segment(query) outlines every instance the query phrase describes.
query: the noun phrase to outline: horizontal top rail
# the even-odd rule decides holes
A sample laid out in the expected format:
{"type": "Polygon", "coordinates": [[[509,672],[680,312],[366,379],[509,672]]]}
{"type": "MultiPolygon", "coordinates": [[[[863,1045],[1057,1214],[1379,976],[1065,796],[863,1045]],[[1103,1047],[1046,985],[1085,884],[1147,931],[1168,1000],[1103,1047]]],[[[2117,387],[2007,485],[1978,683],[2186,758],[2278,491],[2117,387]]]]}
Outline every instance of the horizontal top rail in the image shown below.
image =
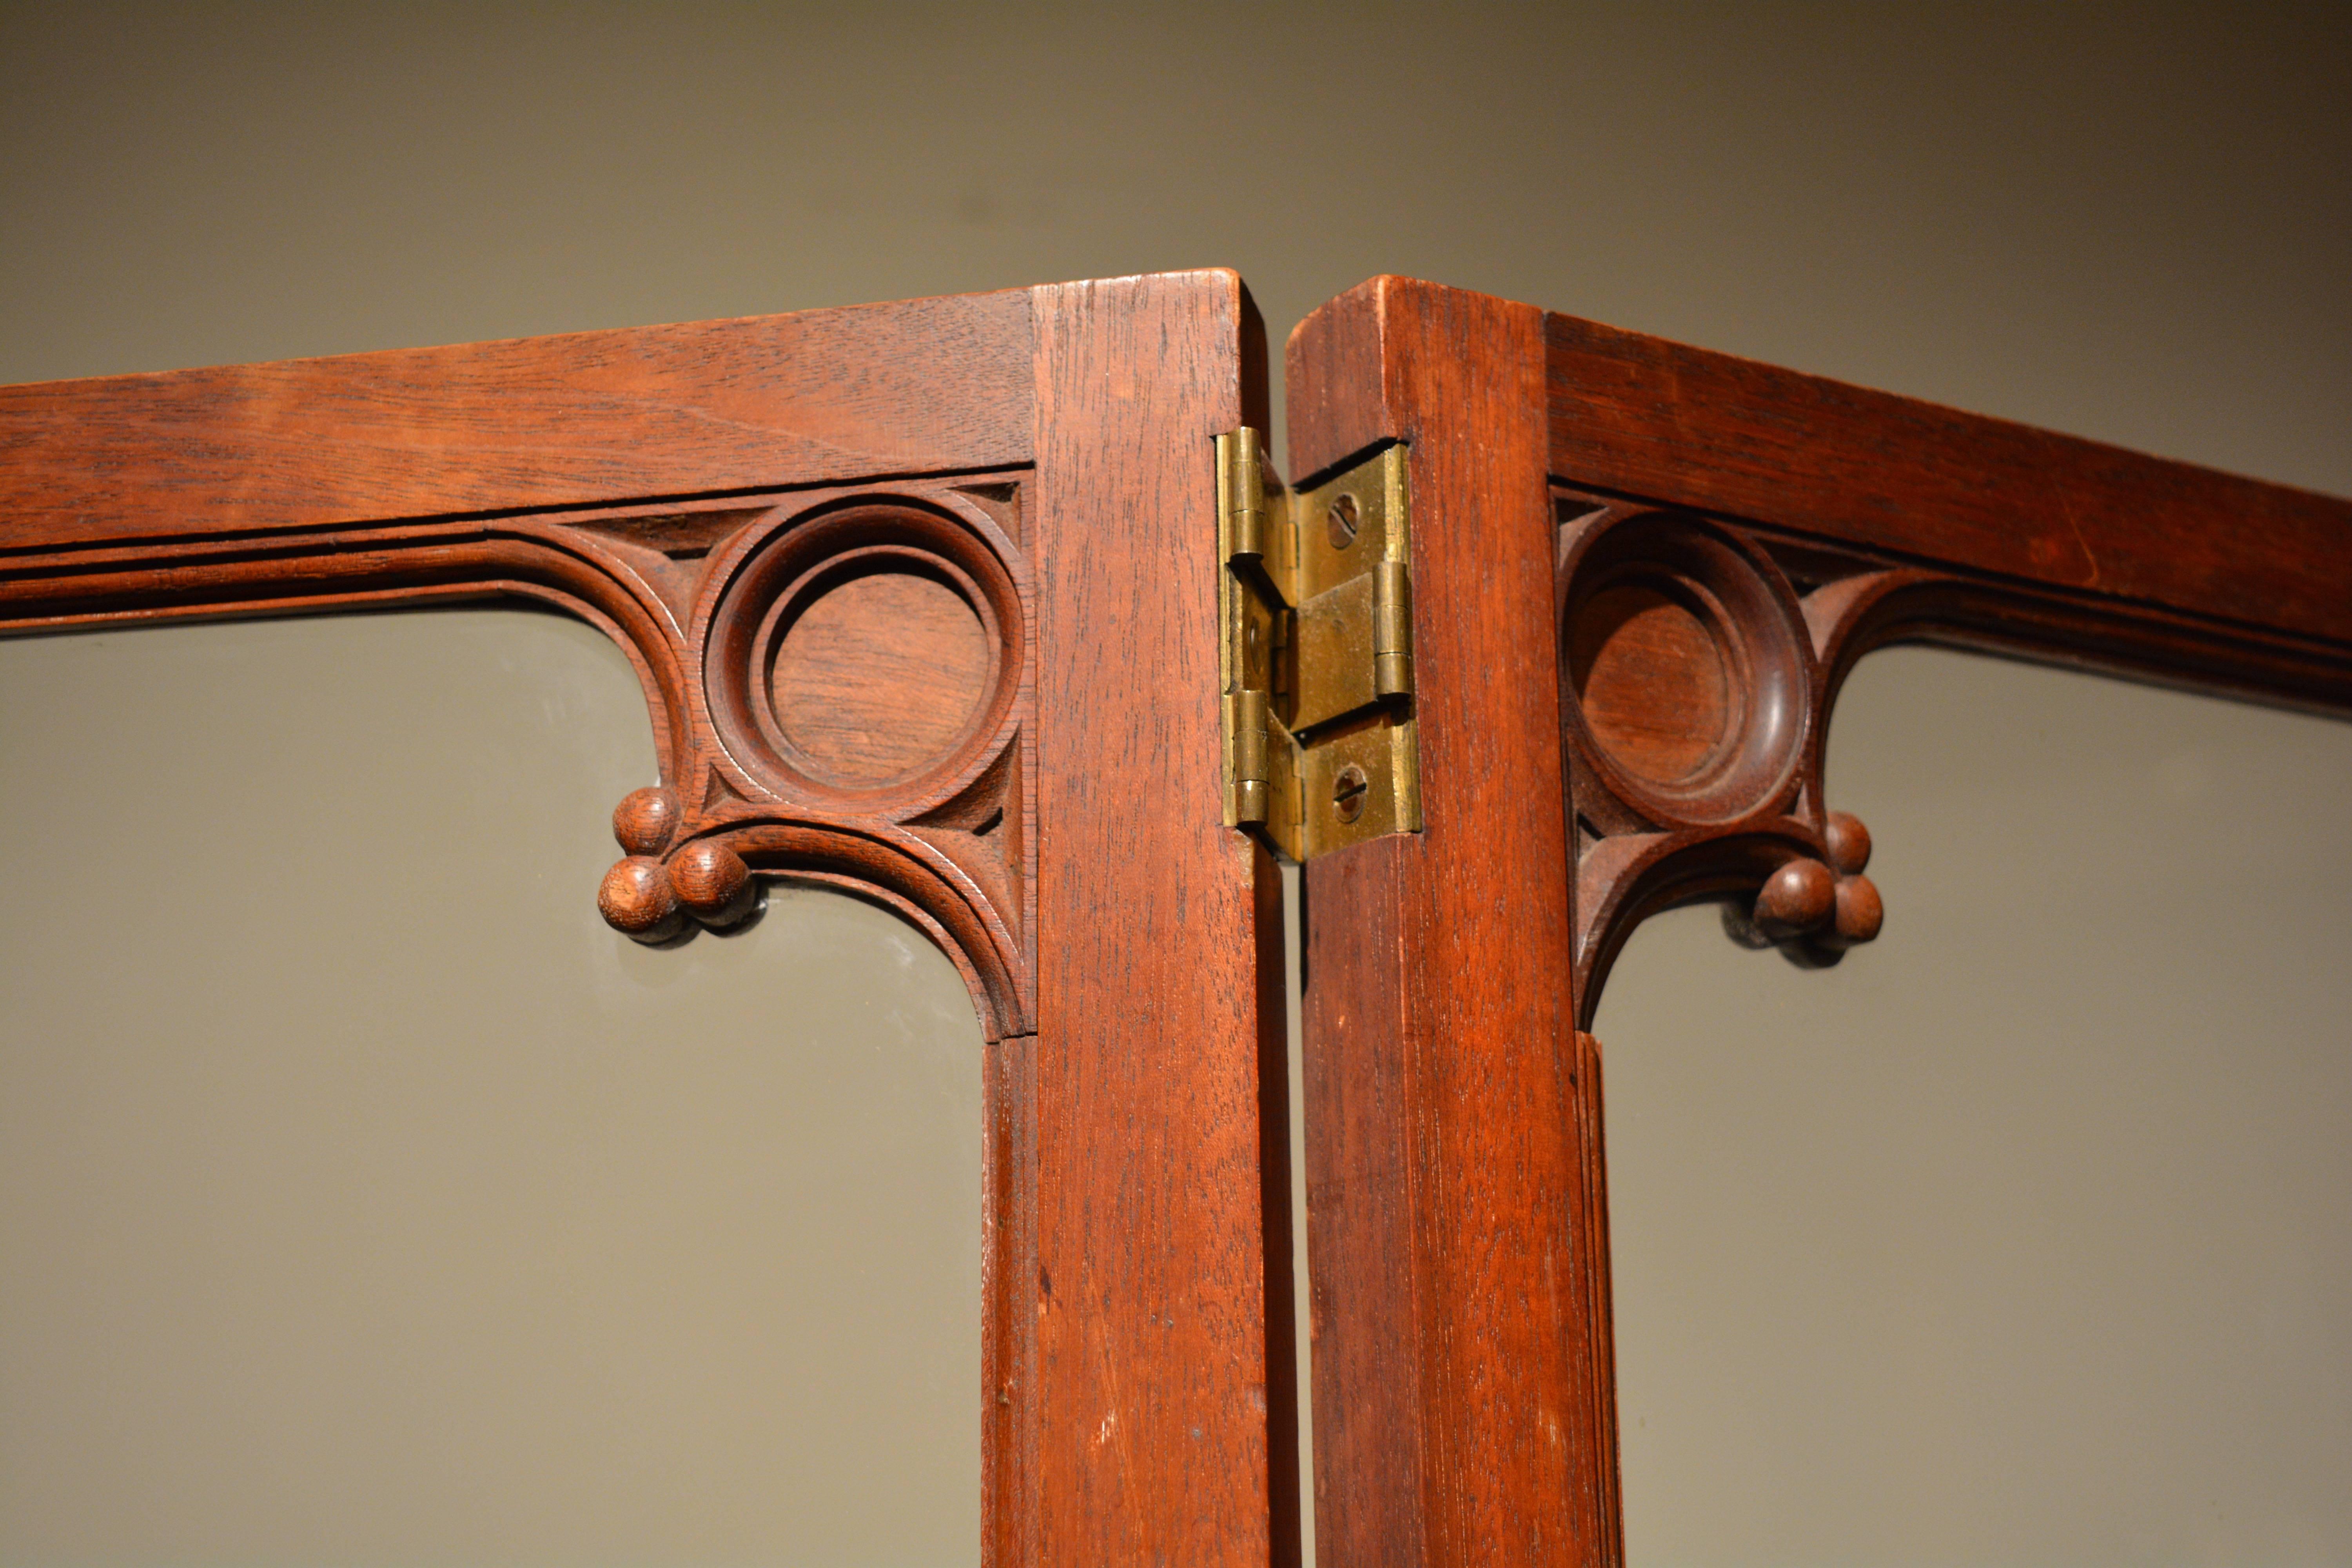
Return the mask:
{"type": "Polygon", "coordinates": [[[2352,501],[2247,479],[1554,314],[1545,319],[1552,471],[1573,483],[1750,520],[1916,560],[2342,644],[2352,643],[2352,501]]]}
{"type": "Polygon", "coordinates": [[[764,317],[0,387],[0,552],[340,524],[821,482],[882,474],[1013,466],[1029,461],[1035,399],[1030,291],[1008,291],[764,317]]]}

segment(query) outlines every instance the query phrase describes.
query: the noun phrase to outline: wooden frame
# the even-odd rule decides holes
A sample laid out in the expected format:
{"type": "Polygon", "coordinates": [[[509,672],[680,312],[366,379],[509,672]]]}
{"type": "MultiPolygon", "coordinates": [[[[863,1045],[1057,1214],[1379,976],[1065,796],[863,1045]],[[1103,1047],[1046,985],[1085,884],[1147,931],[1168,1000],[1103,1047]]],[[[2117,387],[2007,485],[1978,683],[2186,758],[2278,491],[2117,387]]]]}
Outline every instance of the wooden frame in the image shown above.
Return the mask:
{"type": "MultiPolygon", "coordinates": [[[[891,906],[933,936],[963,973],[986,1030],[985,1552],[991,1563],[1286,1563],[1297,1552],[1279,882],[1266,852],[1221,824],[1213,437],[1265,419],[1263,340],[1236,278],[1206,272],[687,326],[0,390],[0,632],[515,596],[554,604],[613,635],[645,682],[664,782],[621,803],[602,905],[614,925],[656,943],[738,919],[752,873],[825,882],[891,906]],[[833,595],[878,577],[951,613],[892,621],[902,658],[866,634],[917,600],[833,595]]],[[[1822,753],[1841,680],[1864,652],[1901,639],[1951,642],[2332,712],[2352,712],[2352,505],[1776,370],[1455,289],[1381,278],[1323,307],[1289,342],[1293,467],[1309,482],[1392,442],[1407,447],[1423,830],[1341,848],[1307,867],[1305,1076],[1316,1360],[1318,1542],[1328,1562],[1612,1562],[1621,1558],[1599,1049],[1584,1031],[1617,948],[1648,913],[1692,900],[1734,900],[1749,939],[1824,963],[1878,929],[1867,831],[1824,799],[1822,753]]]]}
{"type": "Polygon", "coordinates": [[[645,683],[663,783],[620,804],[613,827],[625,853],[599,895],[608,920],[651,942],[739,918],[751,872],[816,880],[886,903],[928,931],[964,973],[985,1031],[983,1551],[991,1563],[1282,1562],[1297,1552],[1279,879],[1266,853],[1221,826],[1214,582],[1208,566],[1214,434],[1263,416],[1263,333],[1235,276],[1208,271],[745,321],[0,389],[0,630],[21,635],[131,619],[302,613],[518,596],[557,605],[614,636],[645,683]]]}
{"type": "Polygon", "coordinates": [[[1306,482],[1385,441],[1410,445],[1423,833],[1343,849],[1307,866],[1305,1037],[1318,1547],[1341,1562],[1611,1563],[1621,1559],[1599,1048],[1585,1033],[1612,959],[1641,919],[1679,902],[1733,900],[1746,938],[1822,963],[1878,931],[1867,830],[1823,798],[1822,766],[1830,710],[1855,659],[1897,640],[1951,643],[2326,712],[2352,713],[2352,504],[1802,375],[1427,283],[1379,278],[1318,310],[1288,344],[1292,456],[1306,482]]]}

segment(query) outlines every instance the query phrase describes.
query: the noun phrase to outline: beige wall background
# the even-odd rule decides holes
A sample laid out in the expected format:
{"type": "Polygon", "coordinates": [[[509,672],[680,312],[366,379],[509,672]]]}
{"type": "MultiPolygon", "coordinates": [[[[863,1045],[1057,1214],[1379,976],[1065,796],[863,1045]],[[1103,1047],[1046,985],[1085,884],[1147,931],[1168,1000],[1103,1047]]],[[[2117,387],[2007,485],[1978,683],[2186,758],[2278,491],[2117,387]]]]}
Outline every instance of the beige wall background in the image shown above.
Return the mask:
{"type": "MultiPolygon", "coordinates": [[[[782,893],[749,934],[648,954],[605,932],[592,910],[611,802],[652,773],[640,700],[620,656],[582,627],[518,610],[122,632],[0,647],[0,1561],[34,1563],[971,1562],[977,1544],[977,1032],[952,970],[908,931],[848,900],[782,893]]],[[[1371,271],[1401,271],[2341,495],[2352,482],[2352,15],[2342,7],[1597,6],[1015,8],[767,5],[0,6],[0,382],[739,314],[1208,263],[1241,267],[1276,332],[1371,271]]],[[[1887,934],[1828,974],[1732,948],[1705,910],[1667,916],[1631,944],[1605,1002],[1629,1543],[1636,1563],[2339,1562],[2352,1556],[2351,727],[1934,652],[1894,651],[1859,672],[1840,711],[1831,790],[1874,829],[1887,934]]]]}

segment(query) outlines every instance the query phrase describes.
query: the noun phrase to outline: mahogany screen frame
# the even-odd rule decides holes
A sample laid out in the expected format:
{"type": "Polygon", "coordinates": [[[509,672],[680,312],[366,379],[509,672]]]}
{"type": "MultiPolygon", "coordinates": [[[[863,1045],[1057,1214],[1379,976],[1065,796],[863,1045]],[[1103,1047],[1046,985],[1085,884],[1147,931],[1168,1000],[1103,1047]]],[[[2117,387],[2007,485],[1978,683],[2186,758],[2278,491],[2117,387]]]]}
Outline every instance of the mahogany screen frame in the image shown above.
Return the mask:
{"type": "MultiPolygon", "coordinates": [[[[984,1555],[991,1563],[1287,1563],[1297,1553],[1280,881],[1265,851],[1220,823],[1213,436],[1265,420],[1264,338],[1237,278],[1211,271],[636,331],[0,389],[0,631],[520,597],[556,605],[614,636],[645,683],[664,782],[620,805],[606,915],[650,939],[734,918],[748,872],[818,880],[890,905],[930,933],[963,972],[986,1032],[984,1555]],[[804,756],[768,709],[776,628],[813,584],[878,563],[951,588],[989,633],[983,701],[932,757],[804,756]]],[[[1648,912],[1696,899],[1737,900],[1755,936],[1824,962],[1876,930],[1866,832],[1822,799],[1821,750],[1840,680],[1864,651],[1902,638],[1985,647],[2327,712],[2352,712],[2352,505],[1674,345],[1484,296],[1383,277],[1322,307],[1288,344],[1292,467],[1307,481],[1391,442],[1408,447],[1423,831],[1338,850],[1305,868],[1305,1041],[1319,1552],[1328,1563],[1612,1563],[1621,1559],[1599,1050],[1583,1030],[1616,947],[1648,912]],[[1725,679],[1695,709],[1690,671],[1711,661],[1725,679]]],[[[901,679],[883,692],[919,729],[930,693],[901,679]]]]}
{"type": "Polygon", "coordinates": [[[1599,1046],[1585,1032],[1613,954],[1642,918],[1680,902],[1730,900],[1745,938],[1822,963],[1878,931],[1866,828],[1823,799],[1822,758],[1839,684],[1863,653],[1898,641],[1940,642],[2336,715],[2352,713],[2352,503],[1928,405],[1411,279],[1380,277],[1322,306],[1287,344],[1290,455],[1303,484],[1391,441],[1409,447],[1418,733],[1425,831],[1339,850],[1305,867],[1305,1068],[1318,1552],[1340,1563],[1612,1563],[1622,1561],[1599,1046]]]}
{"type": "Polygon", "coordinates": [[[0,388],[0,634],[30,635],[116,623],[520,599],[554,605],[611,634],[645,684],[662,780],[615,808],[622,857],[595,896],[614,924],[656,942],[740,917],[751,872],[816,881],[888,905],[931,935],[963,973],[984,1030],[982,1556],[990,1563],[1295,1563],[1297,1497],[1280,877],[1266,851],[1221,825],[1213,438],[1265,416],[1264,331],[1237,275],[1207,270],[727,321],[0,388]],[[907,574],[961,597],[985,636],[976,691],[938,689],[926,660],[780,666],[782,637],[824,586],[871,571],[907,574]],[[905,731],[812,741],[782,715],[855,688],[905,731]]]}

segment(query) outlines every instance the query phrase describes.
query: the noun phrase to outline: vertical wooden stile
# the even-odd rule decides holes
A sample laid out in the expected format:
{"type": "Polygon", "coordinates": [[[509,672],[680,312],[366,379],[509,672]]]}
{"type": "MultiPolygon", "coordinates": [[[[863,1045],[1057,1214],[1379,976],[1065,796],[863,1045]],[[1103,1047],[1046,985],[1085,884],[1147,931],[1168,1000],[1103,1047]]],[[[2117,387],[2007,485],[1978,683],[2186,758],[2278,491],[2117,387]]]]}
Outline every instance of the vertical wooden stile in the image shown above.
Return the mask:
{"type": "Polygon", "coordinates": [[[1312,860],[1306,868],[1305,1081],[1313,1295],[1318,1552],[1335,1563],[1607,1563],[1616,1557],[1608,1365],[1593,1325],[1605,1320],[1605,1268],[1583,1132],[1599,1116],[1574,1024],[1565,806],[1552,639],[1552,525],[1547,481],[1543,317],[1532,308],[1401,279],[1378,279],[1324,306],[1292,335],[1287,363],[1291,453],[1302,481],[1391,439],[1409,445],[1423,832],[1381,838],[1312,860]]]}
{"type": "Polygon", "coordinates": [[[1012,1563],[1281,1563],[1296,1557],[1296,1524],[1276,1501],[1292,1454],[1286,1292],[1266,1290],[1268,1160],[1261,1138],[1261,1061],[1280,1074],[1284,1029],[1279,878],[1265,850],[1221,825],[1213,437],[1244,421],[1246,340],[1261,329],[1235,276],[1206,272],[1038,289],[1037,569],[1046,661],[1040,674],[1040,1005],[1035,1061],[1040,1113],[1034,1554],[999,1556],[1012,1563]]]}

